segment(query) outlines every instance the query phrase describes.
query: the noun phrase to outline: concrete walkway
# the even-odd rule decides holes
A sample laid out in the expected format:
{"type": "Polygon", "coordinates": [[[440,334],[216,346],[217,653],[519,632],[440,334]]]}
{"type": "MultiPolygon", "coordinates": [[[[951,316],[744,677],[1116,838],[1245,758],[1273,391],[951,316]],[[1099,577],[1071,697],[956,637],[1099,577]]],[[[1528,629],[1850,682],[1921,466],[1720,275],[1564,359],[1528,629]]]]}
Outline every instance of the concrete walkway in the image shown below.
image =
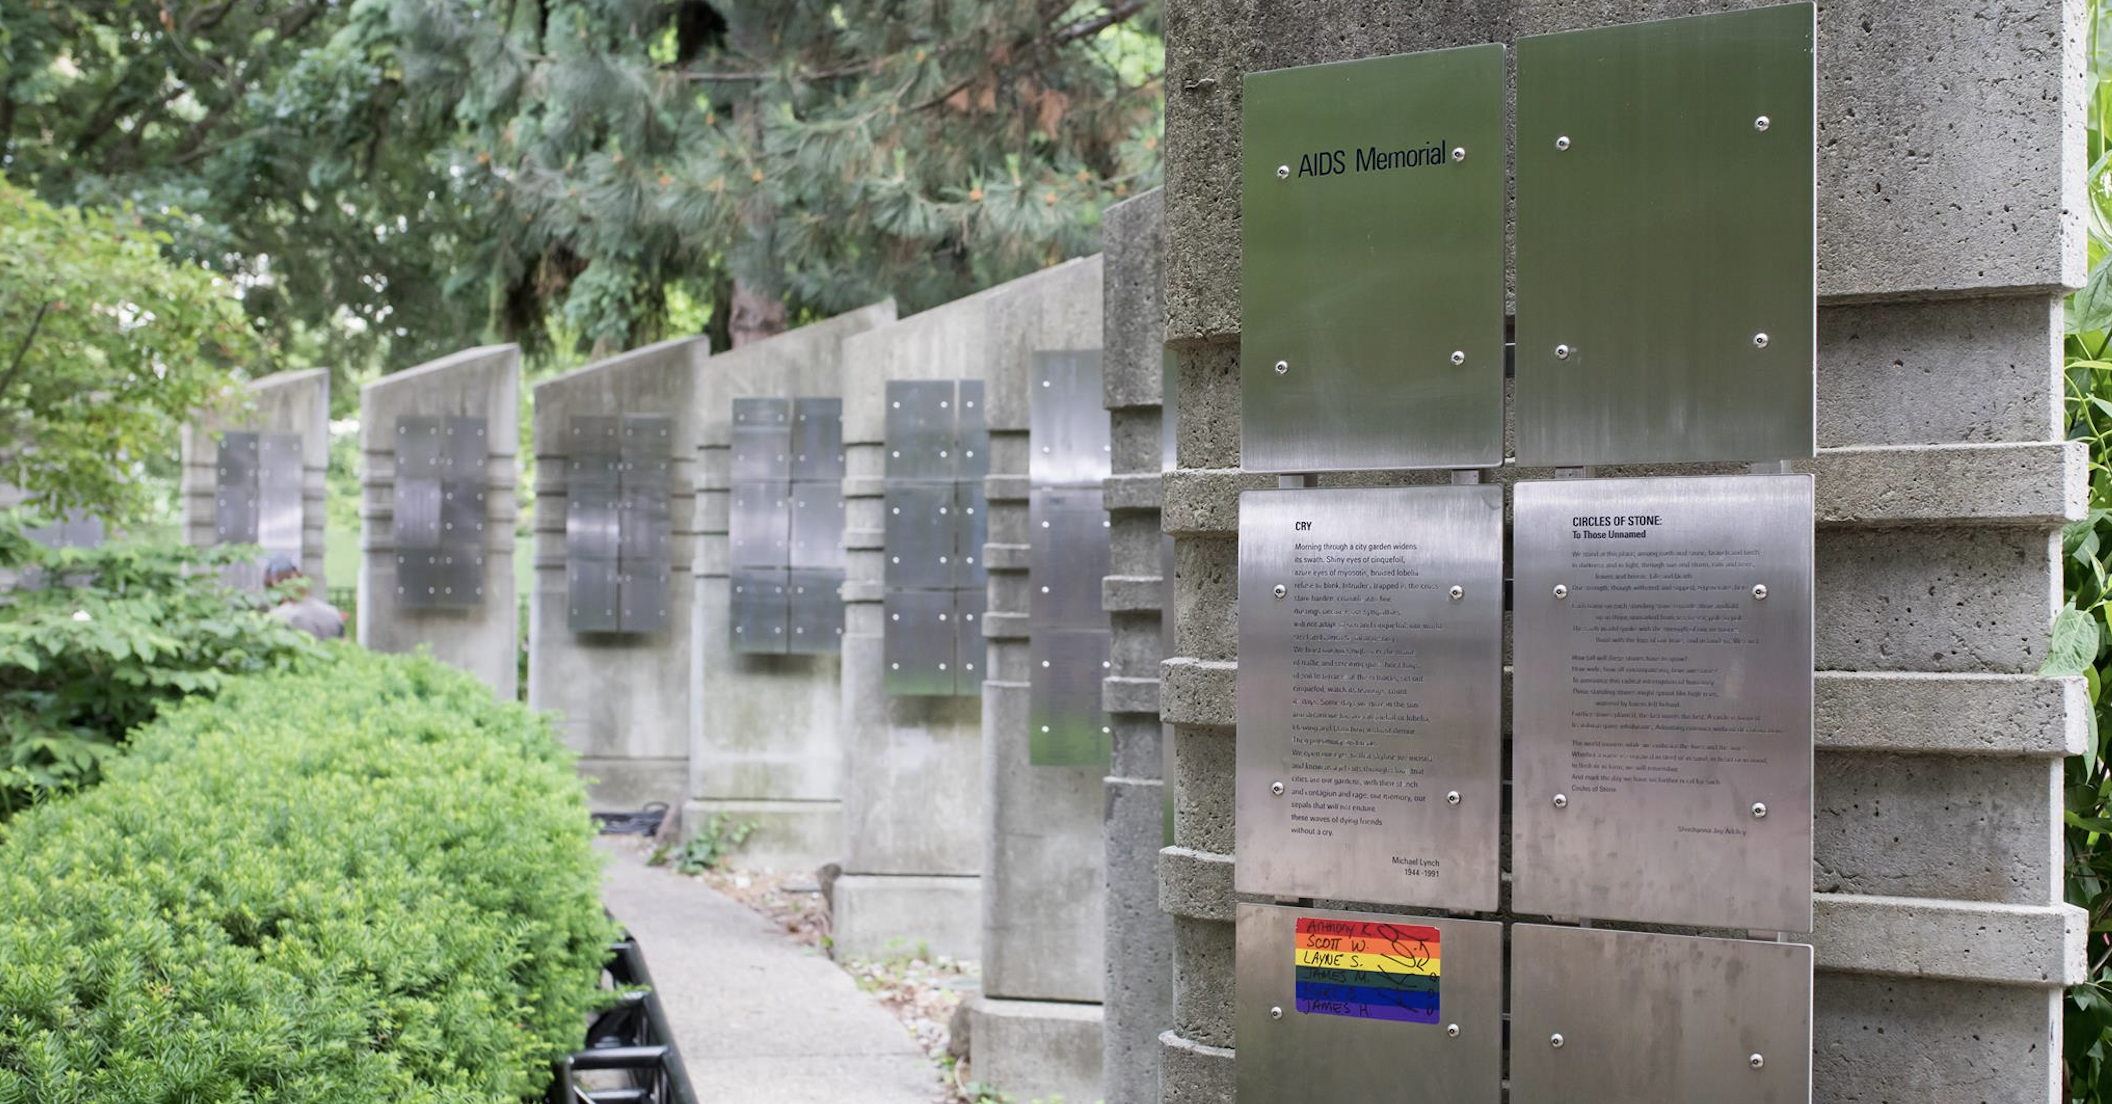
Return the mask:
{"type": "Polygon", "coordinates": [[[604,845],[611,858],[605,893],[607,907],[639,940],[700,1104],[929,1104],[941,1095],[940,1075],[899,1020],[856,986],[851,977],[823,956],[790,940],[757,914],[695,880],[644,866],[641,857],[626,849],[604,845]]]}

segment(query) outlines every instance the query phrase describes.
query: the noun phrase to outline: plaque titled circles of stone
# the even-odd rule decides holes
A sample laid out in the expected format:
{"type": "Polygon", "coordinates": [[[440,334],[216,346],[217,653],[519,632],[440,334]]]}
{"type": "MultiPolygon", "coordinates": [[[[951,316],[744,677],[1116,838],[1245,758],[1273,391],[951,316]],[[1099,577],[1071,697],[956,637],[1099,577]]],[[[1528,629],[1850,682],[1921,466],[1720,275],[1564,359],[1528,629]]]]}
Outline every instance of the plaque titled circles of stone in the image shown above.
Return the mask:
{"type": "Polygon", "coordinates": [[[1247,491],[1241,498],[1239,553],[1236,816],[1236,887],[1239,892],[1467,910],[1494,910],[1498,897],[1501,786],[1500,691],[1503,596],[1503,490],[1493,485],[1247,491]]]}
{"type": "Polygon", "coordinates": [[[1503,1098],[1503,930],[1494,922],[1241,904],[1237,913],[1236,992],[1237,1094],[1240,1101],[1397,1102],[1404,1104],[1496,1104],[1503,1098]]]}
{"type": "MultiPolygon", "coordinates": [[[[1810,945],[1521,924],[1511,930],[1511,1007],[1510,1100],[1515,1104],[1806,1104],[1811,1099],[1814,953],[1810,945]]],[[[1246,1061],[1247,1036],[1241,1033],[1241,1064],[1246,1061]]]]}
{"type": "Polygon", "coordinates": [[[1504,342],[1505,49],[1494,44],[1248,74],[1244,82],[1241,244],[1242,463],[1247,470],[1279,472],[1497,466],[1503,459],[1504,342]]]}
{"type": "Polygon", "coordinates": [[[1516,43],[1516,456],[1522,466],[1545,466],[1795,458],[1813,454],[1815,418],[1815,8],[1798,4],[1522,38],[1516,43]]]}
{"type": "Polygon", "coordinates": [[[1514,489],[1513,906],[1519,913],[1798,932],[1811,930],[1813,635],[1813,485],[1809,475],[1526,481],[1514,489]]]}

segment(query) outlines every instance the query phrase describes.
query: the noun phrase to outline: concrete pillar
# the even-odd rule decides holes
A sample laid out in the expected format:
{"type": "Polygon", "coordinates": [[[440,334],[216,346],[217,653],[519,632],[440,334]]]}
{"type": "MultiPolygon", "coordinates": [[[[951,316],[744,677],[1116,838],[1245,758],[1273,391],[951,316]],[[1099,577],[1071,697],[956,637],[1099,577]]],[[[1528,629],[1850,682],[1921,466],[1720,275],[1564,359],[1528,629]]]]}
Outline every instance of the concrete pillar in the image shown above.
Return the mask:
{"type": "Polygon", "coordinates": [[[272,374],[249,383],[251,409],[234,417],[210,416],[184,426],[181,433],[182,476],[180,481],[184,539],[190,544],[203,547],[215,544],[215,496],[218,435],[226,430],[298,435],[302,443],[302,533],[299,565],[318,594],[327,589],[325,562],[325,481],[329,458],[329,372],[326,368],[272,374]]]}
{"type": "Polygon", "coordinates": [[[366,385],[361,392],[360,446],[363,460],[357,635],[360,644],[378,651],[405,652],[429,645],[436,657],[477,675],[504,701],[517,697],[519,611],[513,562],[518,518],[519,380],[520,352],[514,345],[472,348],[366,385]],[[482,419],[486,428],[486,519],[481,603],[468,609],[407,608],[398,594],[395,517],[398,420],[406,415],[482,419]]]}
{"type": "Polygon", "coordinates": [[[700,450],[696,473],[700,530],[694,564],[694,653],[691,712],[689,799],[683,809],[683,831],[691,835],[714,814],[757,826],[739,852],[742,866],[808,871],[843,855],[840,655],[763,655],[734,653],[730,633],[729,511],[732,402],[738,398],[841,398],[844,385],[842,346],[848,337],[895,321],[890,302],[877,304],[721,354],[707,362],[696,383],[700,450]]]}
{"type": "Polygon", "coordinates": [[[982,717],[983,811],[982,991],[971,1006],[971,1061],[975,1078],[1016,1099],[1096,1100],[1101,1097],[1101,1000],[1104,977],[1104,768],[1032,765],[1029,757],[1030,639],[1029,572],[1063,574],[1067,564],[1030,563],[1028,534],[1030,393],[1036,352],[1099,348],[1103,338],[1102,261],[1097,255],[1022,278],[992,290],[985,346],[991,467],[986,483],[989,506],[989,593],[984,629],[989,645],[982,717]]]}
{"type": "Polygon", "coordinates": [[[1164,447],[1161,392],[1164,369],[1161,285],[1163,194],[1156,190],[1109,208],[1104,214],[1105,303],[1104,384],[1114,446],[1106,496],[1111,522],[1112,560],[1102,593],[1114,634],[1112,669],[1104,685],[1104,703],[1114,725],[1114,759],[1105,784],[1105,867],[1104,1098],[1107,1104],[1142,1104],[1159,1099],[1160,1034],[1172,1025],[1172,918],[1158,907],[1158,853],[1165,840],[1162,725],[1159,718],[1159,678],[1167,588],[1159,507],[1164,447]]]}
{"type": "Polygon", "coordinates": [[[581,755],[580,771],[591,780],[590,801],[597,811],[633,810],[652,800],[678,807],[687,793],[693,622],[693,575],[682,566],[694,563],[699,529],[695,469],[700,446],[701,410],[696,400],[697,381],[710,352],[706,339],[688,338],[659,343],[600,362],[537,385],[533,392],[536,474],[534,586],[530,607],[529,705],[557,712],[567,743],[581,755]],[[652,633],[578,633],[568,627],[566,556],[566,433],[571,416],[628,414],[669,414],[674,420],[670,479],[671,561],[666,627],[652,633]]]}
{"type": "MultiPolygon", "coordinates": [[[[2033,678],[2061,590],[2059,527],[2083,507],[2085,451],[2061,440],[2058,295],[2084,279],[2081,2],[1939,0],[1911,7],[1857,0],[1820,6],[1818,34],[1819,457],[1802,465],[1817,477],[1816,1101],[1973,1099],[1991,1104],[2045,1104],[2058,1098],[2062,984],[2079,980],[2083,916],[2062,903],[2060,758],[2081,748],[2090,709],[2078,681],[2033,678]]],[[[1164,528],[1177,537],[1176,653],[1162,664],[1162,714],[1176,725],[1176,843],[1161,855],[1161,903],[1175,918],[1174,1026],[1163,1036],[1167,1101],[1228,1101],[1233,1097],[1233,805],[1238,491],[1275,482],[1240,471],[1240,120],[1244,73],[1748,5],[1742,2],[1447,0],[1388,9],[1348,0],[1244,5],[1172,0],[1168,13],[1165,335],[1179,375],[1178,467],[1164,482],[1164,528]]]]}

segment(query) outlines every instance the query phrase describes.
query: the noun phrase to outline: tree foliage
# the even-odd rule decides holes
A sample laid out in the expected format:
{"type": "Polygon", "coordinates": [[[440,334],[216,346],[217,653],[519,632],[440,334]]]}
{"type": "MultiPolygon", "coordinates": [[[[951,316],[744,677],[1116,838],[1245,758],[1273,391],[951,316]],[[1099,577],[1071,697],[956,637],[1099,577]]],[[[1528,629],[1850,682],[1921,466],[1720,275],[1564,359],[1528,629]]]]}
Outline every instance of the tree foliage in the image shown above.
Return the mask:
{"type": "Polygon", "coordinates": [[[32,501],[55,515],[73,507],[89,507],[111,521],[143,516],[152,505],[144,476],[150,463],[170,466],[176,427],[198,410],[229,403],[228,365],[248,358],[256,344],[228,283],[198,266],[166,259],[167,234],[145,228],[128,208],[110,214],[52,206],[0,180],[0,480],[22,489],[32,501]]]}

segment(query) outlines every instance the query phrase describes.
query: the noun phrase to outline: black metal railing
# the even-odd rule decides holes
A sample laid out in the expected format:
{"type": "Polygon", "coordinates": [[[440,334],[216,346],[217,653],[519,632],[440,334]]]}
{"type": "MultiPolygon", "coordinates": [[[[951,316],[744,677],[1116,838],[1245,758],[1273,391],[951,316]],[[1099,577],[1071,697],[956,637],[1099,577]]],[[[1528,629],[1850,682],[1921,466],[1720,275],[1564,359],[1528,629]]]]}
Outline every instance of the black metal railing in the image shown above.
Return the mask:
{"type": "Polygon", "coordinates": [[[585,1048],[556,1061],[547,1104],[698,1104],[637,941],[627,934],[611,945],[611,957],[604,974],[608,984],[620,993],[618,1002],[594,1016],[586,1032],[585,1048]],[[612,1080],[621,1084],[588,1088],[577,1074],[615,1072],[615,1078],[587,1078],[596,1082],[612,1080]]]}

